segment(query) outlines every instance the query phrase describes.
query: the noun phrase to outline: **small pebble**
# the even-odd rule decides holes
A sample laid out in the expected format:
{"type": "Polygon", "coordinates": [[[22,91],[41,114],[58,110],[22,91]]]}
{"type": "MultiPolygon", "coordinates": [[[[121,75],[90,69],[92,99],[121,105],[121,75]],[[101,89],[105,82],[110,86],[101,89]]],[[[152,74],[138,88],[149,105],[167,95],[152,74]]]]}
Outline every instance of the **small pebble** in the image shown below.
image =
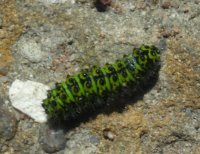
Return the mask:
{"type": "Polygon", "coordinates": [[[96,8],[99,12],[105,12],[107,10],[107,6],[111,5],[112,1],[113,0],[96,0],[94,4],[96,8]]]}
{"type": "Polygon", "coordinates": [[[109,128],[107,128],[103,130],[103,134],[104,138],[108,139],[112,141],[114,140],[114,135],[109,128]]]}
{"type": "Polygon", "coordinates": [[[164,1],[161,6],[163,9],[168,9],[172,6],[171,5],[170,1],[164,1]]]}
{"type": "Polygon", "coordinates": [[[15,80],[12,84],[9,90],[9,97],[13,106],[17,109],[34,119],[34,120],[38,122],[43,123],[47,121],[47,116],[41,104],[42,104],[42,100],[46,98],[47,94],[46,94],[49,87],[40,83],[35,82],[31,81],[25,81],[15,80]]]}

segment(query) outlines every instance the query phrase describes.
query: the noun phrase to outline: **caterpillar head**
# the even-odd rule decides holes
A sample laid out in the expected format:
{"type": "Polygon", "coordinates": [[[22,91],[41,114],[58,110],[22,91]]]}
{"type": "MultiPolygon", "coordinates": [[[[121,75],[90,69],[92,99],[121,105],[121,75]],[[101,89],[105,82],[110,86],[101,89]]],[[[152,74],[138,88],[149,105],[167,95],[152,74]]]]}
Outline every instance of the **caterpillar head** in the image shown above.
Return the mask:
{"type": "Polygon", "coordinates": [[[155,65],[159,64],[160,58],[160,50],[156,47],[152,45],[151,46],[143,45],[139,48],[135,48],[133,51],[133,54],[135,58],[136,58],[139,65],[144,69],[148,69],[155,66],[155,65]]]}

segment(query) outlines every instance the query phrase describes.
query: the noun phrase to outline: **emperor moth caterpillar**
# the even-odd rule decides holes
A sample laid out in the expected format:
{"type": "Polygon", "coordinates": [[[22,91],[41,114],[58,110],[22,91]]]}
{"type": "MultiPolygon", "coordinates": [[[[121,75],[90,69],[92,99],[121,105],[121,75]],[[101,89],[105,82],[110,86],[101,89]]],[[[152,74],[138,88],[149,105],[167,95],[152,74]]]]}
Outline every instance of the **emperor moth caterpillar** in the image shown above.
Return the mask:
{"type": "MultiPolygon", "coordinates": [[[[97,97],[104,98],[108,97],[108,94],[117,93],[119,89],[129,86],[134,86],[134,83],[143,82],[146,76],[152,72],[159,65],[160,57],[160,52],[158,48],[152,45],[151,46],[143,45],[138,48],[134,48],[130,54],[126,55],[121,59],[116,61],[112,64],[106,64],[102,67],[95,66],[90,69],[86,69],[76,74],[69,76],[63,81],[59,83],[56,83],[55,88],[49,91],[46,99],[44,99],[42,105],[50,118],[57,118],[72,119],[76,118],[81,114],[92,108],[94,109],[99,107],[99,104],[94,101],[97,97]]],[[[101,106],[105,104],[103,101],[100,105],[101,106]]]]}

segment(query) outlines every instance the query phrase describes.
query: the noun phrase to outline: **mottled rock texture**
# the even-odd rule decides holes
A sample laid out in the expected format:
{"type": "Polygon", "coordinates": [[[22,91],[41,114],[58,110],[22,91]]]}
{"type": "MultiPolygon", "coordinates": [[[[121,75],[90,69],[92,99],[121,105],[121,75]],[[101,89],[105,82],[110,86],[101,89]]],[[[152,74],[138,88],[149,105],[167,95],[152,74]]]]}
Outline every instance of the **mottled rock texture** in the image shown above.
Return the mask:
{"type": "Polygon", "coordinates": [[[6,142],[7,141],[11,140],[15,135],[17,128],[17,121],[15,117],[14,117],[12,113],[11,113],[6,109],[4,109],[1,105],[0,112],[0,122],[1,120],[0,127],[0,148],[1,150],[6,142]]]}
{"type": "MultiPolygon", "coordinates": [[[[71,126],[70,130],[65,130],[67,141],[64,150],[57,152],[58,154],[72,152],[80,149],[83,153],[106,153],[117,154],[142,153],[146,154],[153,153],[169,153],[198,154],[200,150],[200,42],[200,0],[176,0],[172,1],[144,0],[114,0],[108,5],[105,12],[99,12],[94,5],[94,1],[88,0],[63,0],[48,1],[42,0],[35,1],[29,0],[25,1],[15,0],[5,0],[0,2],[0,91],[3,98],[7,99],[8,95],[9,87],[15,79],[26,80],[31,80],[47,84],[52,87],[56,81],[60,81],[65,78],[67,74],[72,74],[84,68],[87,68],[95,64],[102,65],[108,62],[112,62],[126,53],[130,53],[132,48],[141,44],[153,44],[163,48],[161,59],[161,67],[158,79],[154,87],[138,99],[132,100],[128,102],[125,108],[117,107],[106,115],[104,111],[109,111],[109,105],[99,113],[87,118],[88,120],[64,124],[67,126],[71,126]],[[110,130],[114,136],[113,140],[106,139],[103,134],[104,130],[110,130]],[[97,144],[90,144],[90,135],[94,138],[99,138],[97,144]],[[39,55],[35,56],[28,52],[29,49],[39,55]],[[88,130],[89,134],[82,130],[88,130]]],[[[0,152],[21,153],[45,153],[38,141],[41,134],[39,132],[40,125],[16,111],[12,113],[18,116],[19,121],[17,131],[14,137],[4,145],[0,145],[2,149],[0,152]]],[[[8,108],[12,108],[9,102],[4,101],[9,103],[3,104],[8,108]]]]}

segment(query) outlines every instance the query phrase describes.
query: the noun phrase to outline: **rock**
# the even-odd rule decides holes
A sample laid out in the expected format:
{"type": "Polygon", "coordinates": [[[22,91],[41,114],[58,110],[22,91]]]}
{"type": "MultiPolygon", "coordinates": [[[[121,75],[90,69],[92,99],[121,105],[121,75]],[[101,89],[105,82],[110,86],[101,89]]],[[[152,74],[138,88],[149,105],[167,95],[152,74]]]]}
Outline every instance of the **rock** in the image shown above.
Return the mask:
{"type": "MultiPolygon", "coordinates": [[[[116,101],[116,110],[107,114],[107,107],[110,112],[110,106],[105,106],[105,112],[100,113],[96,116],[91,116],[88,121],[82,121],[80,125],[77,124],[76,130],[72,129],[73,134],[69,135],[65,150],[58,152],[59,153],[147,153],[199,153],[200,129],[200,81],[199,79],[200,67],[199,63],[200,59],[200,22],[199,3],[197,0],[180,2],[180,0],[175,0],[171,1],[167,0],[159,1],[152,0],[138,1],[129,1],[131,0],[117,1],[113,0],[113,4],[109,7],[109,11],[100,14],[93,5],[94,1],[88,0],[40,0],[30,3],[27,1],[5,1],[0,1],[0,17],[2,20],[0,30],[0,51],[1,55],[0,60],[0,66],[3,67],[9,65],[9,69],[4,71],[0,70],[0,75],[7,75],[8,81],[4,79],[0,87],[0,92],[3,98],[7,98],[6,93],[7,84],[13,79],[28,79],[32,78],[37,81],[53,83],[61,81],[68,74],[72,74],[79,70],[91,67],[94,65],[103,66],[106,62],[111,63],[120,58],[125,54],[131,53],[133,47],[137,47],[143,44],[152,44],[157,46],[161,39],[165,40],[160,45],[161,49],[164,48],[161,53],[161,68],[159,72],[158,83],[143,96],[123,103],[128,103],[125,110],[118,108],[118,101],[116,101]],[[42,57],[36,58],[37,54],[31,57],[36,59],[34,64],[25,53],[20,51],[24,45],[30,51],[35,50],[30,47],[37,47],[42,57]],[[113,142],[103,139],[102,131],[106,128],[110,128],[115,135],[113,142]],[[101,140],[99,145],[98,138],[90,133],[82,131],[82,127],[88,130],[92,130],[101,135],[101,140]],[[58,60],[59,69],[52,70],[54,60],[58,60]],[[64,61],[58,58],[65,54],[64,61]],[[12,49],[12,56],[8,52],[12,49]],[[7,64],[12,61],[11,65],[7,64]]],[[[45,153],[38,142],[39,132],[37,135],[38,127],[33,126],[28,134],[30,141],[26,144],[22,144],[24,135],[28,131],[23,125],[19,131],[22,135],[16,135],[20,140],[6,142],[8,149],[5,153],[24,153],[23,148],[28,153],[45,153]],[[12,152],[14,145],[20,145],[22,150],[12,152]]],[[[19,124],[31,121],[30,119],[21,120],[19,124]]]]}
{"type": "Polygon", "coordinates": [[[4,102],[2,98],[0,96],[0,108],[4,103],[4,102]]]}
{"type": "Polygon", "coordinates": [[[7,146],[7,144],[4,144],[10,141],[9,140],[13,139],[16,133],[17,127],[17,121],[14,115],[12,114],[14,113],[9,112],[8,109],[4,108],[0,103],[0,153],[3,153],[5,150],[7,146]]]}
{"type": "Polygon", "coordinates": [[[17,121],[13,114],[11,113],[6,109],[3,109],[1,106],[0,111],[0,141],[5,140],[9,140],[13,138],[16,132],[17,126],[17,121]]]}
{"type": "Polygon", "coordinates": [[[21,55],[22,56],[32,62],[38,63],[39,62],[42,60],[44,54],[43,53],[41,49],[41,44],[36,42],[35,40],[30,39],[23,37],[21,37],[17,43],[16,45],[17,51],[19,51],[21,55]]]}
{"type": "Polygon", "coordinates": [[[57,26],[45,24],[43,26],[39,25],[35,28],[31,28],[26,31],[16,42],[13,46],[12,48],[13,56],[16,57],[21,57],[17,59],[20,63],[28,63],[27,60],[30,62],[36,63],[40,63],[44,62],[50,57],[51,57],[50,51],[55,51],[53,50],[59,51],[58,48],[59,45],[68,40],[68,38],[67,34],[63,33],[62,29],[55,27],[57,26]]]}
{"type": "Polygon", "coordinates": [[[65,149],[65,153],[68,154],[80,153],[83,154],[92,154],[96,152],[97,148],[96,146],[99,144],[99,139],[95,136],[91,134],[88,130],[82,130],[77,133],[73,134],[72,134],[68,137],[71,139],[67,141],[67,144],[65,149]]]}
{"type": "Polygon", "coordinates": [[[35,82],[31,81],[25,81],[15,80],[12,84],[9,90],[9,97],[13,106],[17,109],[34,119],[36,121],[42,123],[47,121],[47,116],[42,106],[41,107],[42,101],[42,100],[46,98],[46,94],[49,87],[40,83],[35,82]]]}
{"type": "Polygon", "coordinates": [[[0,17],[0,27],[1,27],[3,22],[1,16],[0,17]]]}
{"type": "Polygon", "coordinates": [[[103,134],[104,138],[108,139],[112,141],[114,140],[114,135],[112,131],[108,128],[107,128],[103,130],[103,134]]]}
{"type": "Polygon", "coordinates": [[[6,76],[9,70],[9,68],[10,67],[6,66],[1,67],[0,65],[0,76],[6,76]]]}
{"type": "Polygon", "coordinates": [[[40,144],[41,144],[44,151],[48,153],[53,153],[61,150],[64,149],[66,140],[65,137],[64,131],[61,129],[51,129],[46,125],[42,125],[40,131],[40,140],[39,138],[40,144]]]}

